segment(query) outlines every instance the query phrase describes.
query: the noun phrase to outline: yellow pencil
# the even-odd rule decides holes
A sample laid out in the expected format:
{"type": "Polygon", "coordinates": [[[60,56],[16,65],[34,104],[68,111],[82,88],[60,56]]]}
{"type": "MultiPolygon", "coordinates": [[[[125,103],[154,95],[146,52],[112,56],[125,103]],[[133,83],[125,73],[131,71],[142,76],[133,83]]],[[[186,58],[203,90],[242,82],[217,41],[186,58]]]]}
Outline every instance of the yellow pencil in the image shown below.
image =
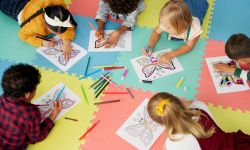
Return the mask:
{"type": "Polygon", "coordinates": [[[177,88],[179,88],[183,82],[184,78],[185,77],[181,77],[181,79],[177,82],[176,87],[177,88]]]}

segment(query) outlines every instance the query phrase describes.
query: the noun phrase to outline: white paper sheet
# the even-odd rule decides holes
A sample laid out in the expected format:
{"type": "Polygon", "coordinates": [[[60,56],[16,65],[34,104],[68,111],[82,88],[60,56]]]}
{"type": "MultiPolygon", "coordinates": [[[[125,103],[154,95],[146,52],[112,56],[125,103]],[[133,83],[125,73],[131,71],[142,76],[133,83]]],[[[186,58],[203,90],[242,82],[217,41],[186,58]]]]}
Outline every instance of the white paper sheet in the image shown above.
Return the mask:
{"type": "MultiPolygon", "coordinates": [[[[50,115],[53,109],[53,103],[56,98],[64,85],[63,83],[60,83],[54,87],[49,91],[34,101],[33,104],[40,105],[48,104],[48,106],[38,106],[40,111],[42,115],[42,118],[43,120],[50,115]]],[[[80,98],[72,92],[69,88],[65,87],[60,97],[60,99],[62,102],[62,110],[59,114],[56,119],[57,120],[63,115],[71,109],[80,102],[80,98]]]]}
{"type": "Polygon", "coordinates": [[[221,57],[206,58],[206,60],[214,85],[216,89],[217,93],[225,93],[242,91],[250,89],[249,88],[248,84],[240,78],[235,77],[237,76],[232,75],[222,74],[215,72],[214,67],[213,69],[213,64],[220,63],[226,63],[226,64],[231,61],[227,56],[219,56],[221,57]],[[236,84],[237,80],[241,81],[244,83],[242,84],[236,84]]]}
{"type": "Polygon", "coordinates": [[[108,38],[110,33],[115,30],[105,30],[104,40],[97,39],[95,35],[95,31],[91,31],[90,34],[89,44],[88,51],[97,52],[106,52],[123,51],[131,51],[132,47],[131,40],[132,42],[132,35],[131,31],[127,31],[122,35],[121,35],[117,44],[114,48],[105,48],[105,42],[108,38]]]}
{"type": "Polygon", "coordinates": [[[69,69],[78,61],[87,54],[87,51],[78,45],[72,42],[71,44],[72,46],[72,52],[69,61],[65,61],[64,58],[64,56],[62,48],[62,40],[57,37],[57,36],[53,38],[57,41],[57,44],[55,46],[51,47],[41,47],[37,48],[37,52],[43,56],[55,65],[60,69],[63,71],[67,71],[69,69]]]}
{"type": "MultiPolygon", "coordinates": [[[[136,72],[139,79],[140,80],[150,80],[150,81],[163,77],[173,74],[183,71],[183,68],[177,58],[172,59],[172,63],[169,65],[159,65],[153,64],[150,58],[146,56],[142,56],[135,58],[131,59],[132,66],[134,67],[135,71],[136,72]]],[[[171,51],[171,49],[165,49],[167,50],[162,50],[152,54],[153,57],[158,60],[162,54],[166,53],[171,51]]]]}
{"type": "Polygon", "coordinates": [[[164,130],[164,127],[153,121],[152,121],[147,112],[147,105],[149,100],[147,97],[139,106],[129,117],[117,131],[116,134],[117,134],[126,141],[134,146],[138,149],[143,150],[148,150],[158,138],[164,130]]]}

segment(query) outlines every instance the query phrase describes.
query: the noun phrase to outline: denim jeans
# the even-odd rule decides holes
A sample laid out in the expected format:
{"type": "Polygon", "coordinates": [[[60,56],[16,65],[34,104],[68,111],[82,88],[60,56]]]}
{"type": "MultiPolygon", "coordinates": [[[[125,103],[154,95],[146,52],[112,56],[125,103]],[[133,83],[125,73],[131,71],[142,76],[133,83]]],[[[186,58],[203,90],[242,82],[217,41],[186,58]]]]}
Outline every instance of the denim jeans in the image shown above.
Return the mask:
{"type": "Polygon", "coordinates": [[[17,20],[17,17],[20,12],[21,12],[24,7],[29,1],[30,0],[0,0],[0,9],[3,13],[12,18],[16,20],[17,20]]]}

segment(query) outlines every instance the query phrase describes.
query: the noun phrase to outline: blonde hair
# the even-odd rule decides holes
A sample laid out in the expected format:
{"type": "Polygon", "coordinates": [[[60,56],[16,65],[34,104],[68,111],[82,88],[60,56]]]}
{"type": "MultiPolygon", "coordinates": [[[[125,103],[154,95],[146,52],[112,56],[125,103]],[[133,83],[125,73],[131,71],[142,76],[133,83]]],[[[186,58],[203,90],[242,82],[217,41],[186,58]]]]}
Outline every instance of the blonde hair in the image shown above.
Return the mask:
{"type": "Polygon", "coordinates": [[[163,7],[160,12],[160,21],[162,17],[166,16],[170,22],[171,26],[176,29],[177,34],[180,34],[186,30],[191,26],[192,20],[192,15],[188,7],[183,0],[169,0],[163,7]]]}
{"type": "Polygon", "coordinates": [[[215,132],[214,127],[211,127],[209,130],[205,131],[205,129],[192,117],[200,117],[200,115],[202,115],[200,111],[185,108],[184,106],[178,98],[168,93],[166,93],[162,92],[155,95],[150,99],[147,108],[149,115],[152,119],[153,120],[162,125],[165,125],[166,129],[167,135],[171,140],[180,140],[175,138],[174,137],[175,134],[193,134],[195,137],[200,138],[206,138],[210,136],[215,132]],[[163,111],[162,112],[158,112],[159,103],[161,105],[163,111]],[[162,101],[165,101],[165,105],[162,105],[162,101]],[[161,113],[161,115],[158,114],[161,113]]]}

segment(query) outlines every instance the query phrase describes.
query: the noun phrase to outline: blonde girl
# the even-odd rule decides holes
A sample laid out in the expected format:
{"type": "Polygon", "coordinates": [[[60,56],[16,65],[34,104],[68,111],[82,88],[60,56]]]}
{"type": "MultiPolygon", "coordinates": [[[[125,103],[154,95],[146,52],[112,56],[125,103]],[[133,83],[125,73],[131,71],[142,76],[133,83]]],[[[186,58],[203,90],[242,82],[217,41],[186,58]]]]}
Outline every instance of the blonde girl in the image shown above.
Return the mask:
{"type": "Polygon", "coordinates": [[[152,33],[148,46],[149,51],[147,52],[145,48],[143,48],[143,53],[147,55],[151,55],[152,51],[160,36],[164,32],[168,32],[168,40],[182,40],[186,43],[184,45],[174,51],[167,53],[160,58],[159,63],[166,64],[170,63],[173,58],[183,54],[187,53],[192,50],[198,40],[201,33],[202,33],[201,24],[208,8],[208,4],[206,0],[169,0],[163,7],[160,12],[159,24],[152,33]]]}
{"type": "Polygon", "coordinates": [[[192,103],[191,106],[193,108],[186,108],[184,104],[176,97],[170,94],[166,93],[158,93],[151,98],[149,102],[147,107],[149,115],[153,120],[160,124],[165,126],[166,130],[167,138],[163,149],[172,150],[179,150],[183,149],[188,150],[221,150],[228,149],[226,150],[245,149],[250,148],[250,136],[245,134],[239,130],[238,132],[234,133],[226,133],[219,128],[213,119],[207,107],[204,103],[197,101],[192,103]]]}

